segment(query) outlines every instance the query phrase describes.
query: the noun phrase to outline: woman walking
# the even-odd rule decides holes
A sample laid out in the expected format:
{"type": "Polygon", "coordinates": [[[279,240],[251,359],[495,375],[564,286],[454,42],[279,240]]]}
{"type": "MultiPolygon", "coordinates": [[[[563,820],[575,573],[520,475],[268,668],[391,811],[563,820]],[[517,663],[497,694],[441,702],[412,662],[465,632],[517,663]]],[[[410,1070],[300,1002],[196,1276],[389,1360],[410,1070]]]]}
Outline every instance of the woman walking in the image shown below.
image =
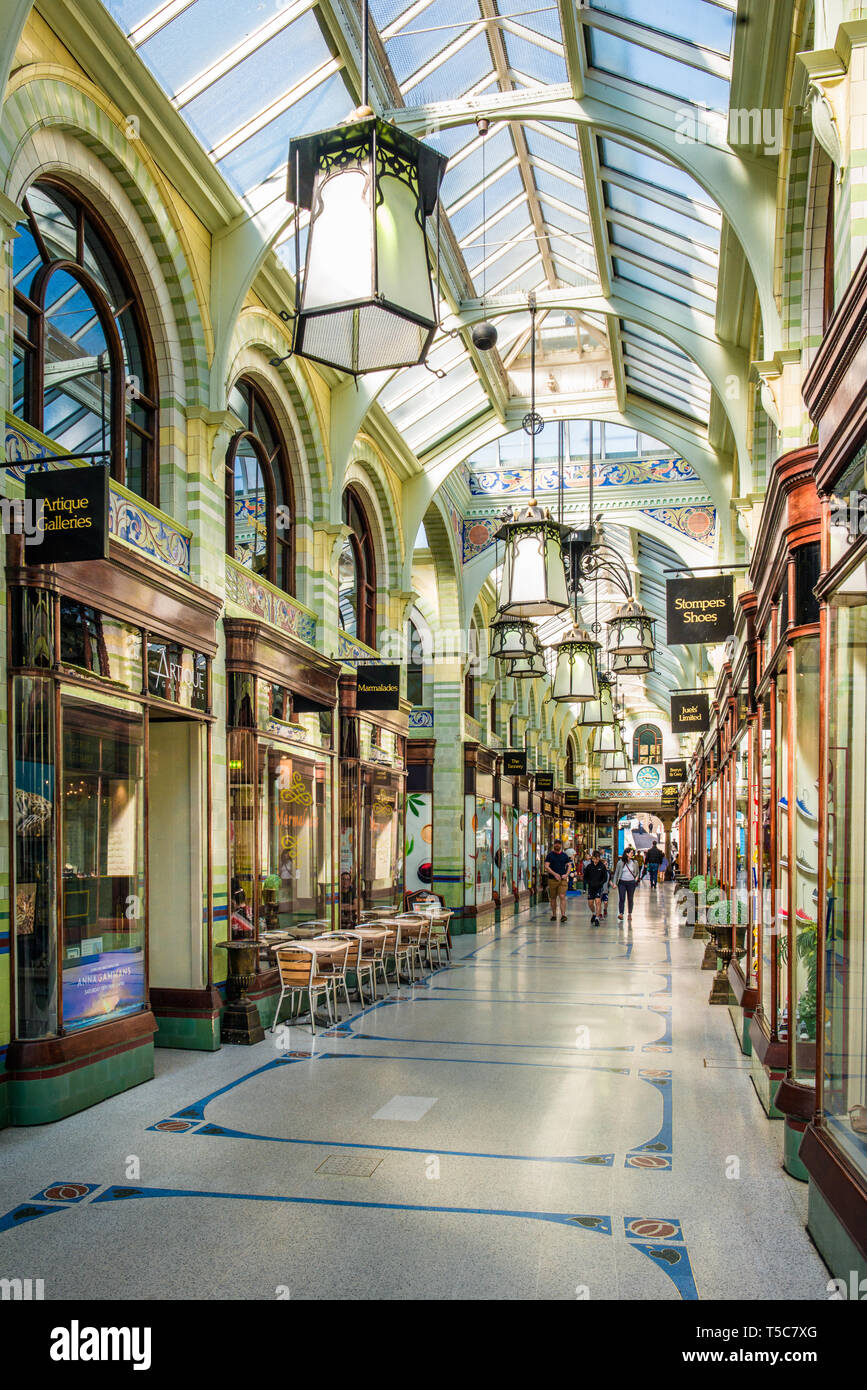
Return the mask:
{"type": "Polygon", "coordinates": [[[635,891],[639,878],[639,871],[633,847],[627,846],[618,862],[614,876],[614,882],[618,889],[619,901],[618,922],[622,922],[624,914],[624,903],[628,900],[628,924],[632,923],[633,904],[635,891]]]}

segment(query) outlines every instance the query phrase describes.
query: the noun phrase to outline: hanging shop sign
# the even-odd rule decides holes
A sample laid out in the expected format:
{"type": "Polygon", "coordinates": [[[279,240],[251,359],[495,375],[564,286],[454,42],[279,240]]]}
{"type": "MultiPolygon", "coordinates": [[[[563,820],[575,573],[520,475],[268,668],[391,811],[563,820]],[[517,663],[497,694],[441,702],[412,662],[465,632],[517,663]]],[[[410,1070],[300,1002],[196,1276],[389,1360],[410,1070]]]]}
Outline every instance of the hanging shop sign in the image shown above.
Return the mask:
{"type": "Polygon", "coordinates": [[[566,789],[564,792],[564,807],[575,808],[579,807],[581,794],[578,789],[566,789]]]}
{"type": "Polygon", "coordinates": [[[516,776],[525,775],[527,771],[527,755],[525,750],[506,750],[503,754],[503,760],[502,771],[504,776],[516,776]]]}
{"type": "Polygon", "coordinates": [[[685,783],[687,774],[687,764],[685,760],[670,761],[666,760],[664,765],[665,767],[665,777],[666,783],[685,783]]]}
{"type": "Polygon", "coordinates": [[[35,535],[28,538],[26,552],[27,565],[37,565],[108,558],[109,530],[109,471],[103,466],[94,466],[32,473],[25,480],[25,497],[34,519],[35,535]]]}
{"type": "Polygon", "coordinates": [[[680,787],[678,783],[665,783],[662,788],[661,799],[662,806],[677,806],[680,794],[680,787]]]}
{"type": "Polygon", "coordinates": [[[734,588],[731,574],[709,577],[668,580],[666,587],[667,644],[723,643],[734,631],[734,588]]]}
{"type": "Polygon", "coordinates": [[[554,789],[554,772],[537,772],[535,775],[535,790],[538,792],[552,792],[554,789]]]}
{"type": "Polygon", "coordinates": [[[356,697],[356,710],[398,710],[400,706],[400,666],[396,664],[359,666],[357,672],[356,697]]]}
{"type": "Polygon", "coordinates": [[[674,733],[705,732],[709,726],[709,702],[707,694],[671,694],[671,728],[674,733]]]}

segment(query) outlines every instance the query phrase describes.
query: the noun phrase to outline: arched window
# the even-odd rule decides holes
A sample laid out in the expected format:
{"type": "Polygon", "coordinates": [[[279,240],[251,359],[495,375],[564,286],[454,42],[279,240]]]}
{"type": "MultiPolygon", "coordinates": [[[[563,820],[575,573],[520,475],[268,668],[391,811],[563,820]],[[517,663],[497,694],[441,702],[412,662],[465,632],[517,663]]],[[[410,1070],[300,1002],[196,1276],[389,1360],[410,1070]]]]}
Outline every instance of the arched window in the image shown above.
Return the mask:
{"type": "Polygon", "coordinates": [[[351,530],[344,542],[339,562],[338,579],[338,601],[341,629],[371,647],[376,646],[376,570],[372,535],[365,511],[357,493],[350,487],[345,490],[343,502],[343,521],[351,530]]]}
{"type": "Polygon", "coordinates": [[[565,780],[568,785],[573,785],[575,781],[574,753],[572,743],[570,739],[567,743],[565,770],[565,780]]]}
{"type": "Polygon", "coordinates": [[[636,728],[633,737],[633,756],[632,761],[636,765],[659,764],[662,760],[663,747],[661,730],[657,727],[647,723],[636,728]]]}
{"type": "Polygon", "coordinates": [[[490,732],[492,736],[499,737],[497,696],[495,692],[491,694],[489,711],[490,725],[490,732]]]}
{"type": "Polygon", "coordinates": [[[285,446],[272,412],[261,390],[251,381],[241,377],[229,393],[229,406],[242,425],[229,442],[226,459],[226,549],[237,561],[289,593],[294,593],[294,506],[289,463],[285,446]]]}
{"type": "Polygon", "coordinates": [[[139,496],[158,502],[157,435],[157,381],[154,353],[141,300],[120,251],[105,225],[79,195],[51,178],[33,183],[23,204],[26,216],[13,243],[14,313],[12,412],[49,436],[63,452],[88,457],[87,463],[109,463],[111,476],[139,496]]]}
{"type": "Polygon", "coordinates": [[[408,658],[407,669],[407,682],[406,697],[413,705],[420,706],[424,704],[424,650],[421,636],[418,629],[413,621],[409,619],[407,649],[408,658]]]}

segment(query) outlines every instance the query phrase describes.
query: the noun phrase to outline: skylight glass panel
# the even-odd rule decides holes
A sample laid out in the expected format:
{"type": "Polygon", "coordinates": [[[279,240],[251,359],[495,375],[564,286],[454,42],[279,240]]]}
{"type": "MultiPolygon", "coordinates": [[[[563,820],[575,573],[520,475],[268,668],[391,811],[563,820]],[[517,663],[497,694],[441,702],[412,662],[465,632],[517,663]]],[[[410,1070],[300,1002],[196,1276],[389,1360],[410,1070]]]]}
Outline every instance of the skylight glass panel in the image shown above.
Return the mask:
{"type": "MultiPolygon", "coordinates": [[[[275,14],[274,8],[259,8],[233,0],[197,0],[140,46],[139,53],[170,93],[174,94],[221,59],[275,14]]],[[[287,47],[285,35],[280,40],[283,51],[283,87],[287,85],[290,54],[295,68],[293,48],[287,47]]],[[[328,57],[325,42],[311,14],[307,19],[316,31],[322,53],[328,57]]],[[[155,2],[150,11],[159,8],[155,2]]]]}
{"type": "Polygon", "coordinates": [[[282,197],[285,193],[285,171],[290,138],[330,128],[346,118],[352,111],[354,104],[340,74],[334,74],[218,162],[217,166],[238,191],[246,193],[273,175],[279,187],[274,190],[282,197]]]}
{"type": "Polygon", "coordinates": [[[474,150],[452,167],[447,167],[442,187],[443,206],[455,203],[477,184],[481,185],[483,162],[486,176],[514,156],[515,151],[509,128],[502,128],[495,134],[486,136],[483,153],[481,141],[474,150]]]}
{"type": "Polygon", "coordinates": [[[418,452],[426,451],[446,435],[458,424],[468,424],[476,417],[490,408],[486,395],[478,383],[474,383],[447,402],[433,404],[424,413],[423,422],[407,431],[407,437],[413,449],[418,452]]]}
{"type": "Polygon", "coordinates": [[[679,234],[688,240],[693,240],[718,250],[720,233],[718,229],[660,204],[648,197],[644,197],[610,182],[605,182],[605,199],[608,207],[653,225],[657,225],[679,234]]]}
{"type": "Polygon", "coordinates": [[[485,35],[479,33],[449,58],[437,65],[431,73],[420,81],[411,85],[403,94],[407,106],[415,106],[439,100],[454,99],[464,93],[484,76],[490,69],[490,53],[485,35]]]}
{"type": "Polygon", "coordinates": [[[590,0],[591,8],[609,13],[664,34],[710,49],[726,57],[731,51],[734,16],[731,12],[705,0],[657,0],[650,11],[645,0],[590,0]]]}
{"type": "Polygon", "coordinates": [[[197,129],[209,146],[216,146],[288,92],[297,83],[331,58],[313,14],[307,13],[249,57],[232,69],[184,108],[183,114],[193,128],[197,129]],[[287,59],[290,54],[292,60],[291,69],[287,59]]]}
{"type": "Polygon", "coordinates": [[[538,157],[562,169],[583,181],[583,172],[577,143],[573,142],[567,144],[557,141],[542,133],[532,129],[526,129],[524,135],[528,150],[532,157],[538,157]]]}
{"type": "MultiPolygon", "coordinates": [[[[426,16],[422,15],[387,42],[387,54],[396,78],[401,86],[439,53],[450,47],[460,35],[460,28],[445,28],[426,24],[426,16]]],[[[429,17],[435,21],[439,12],[436,6],[429,17]]],[[[478,19],[478,10],[473,18],[478,19]]]]}
{"type": "Polygon", "coordinates": [[[464,244],[464,255],[468,265],[473,253],[480,256],[483,240],[489,253],[498,245],[500,245],[525,231],[529,233],[531,226],[528,201],[524,198],[512,210],[493,223],[489,215],[487,222],[487,232],[483,238],[481,226],[474,230],[470,237],[464,244]]]}
{"type": "Polygon", "coordinates": [[[562,202],[576,206],[583,211],[587,212],[587,204],[584,190],[553,175],[540,167],[537,162],[533,164],[533,171],[535,183],[540,193],[548,193],[562,202]]]}
{"type": "Polygon", "coordinates": [[[607,167],[693,201],[715,210],[716,206],[708,193],[684,171],[663,160],[608,138],[600,138],[599,143],[602,164],[607,167]]]}
{"type": "Polygon", "coordinates": [[[670,391],[692,400],[706,409],[709,402],[710,392],[701,390],[692,380],[687,380],[662,371],[654,367],[646,367],[641,364],[637,364],[627,357],[626,362],[627,376],[638,381],[643,381],[661,389],[670,391]]]}
{"type": "Polygon", "coordinates": [[[572,216],[561,208],[555,208],[543,197],[540,201],[540,208],[547,224],[551,227],[575,237],[588,244],[588,246],[592,245],[588,222],[579,220],[578,217],[572,216]]]}
{"type": "MultiPolygon", "coordinates": [[[[489,218],[519,195],[524,193],[524,186],[519,169],[514,165],[499,176],[488,176],[488,185],[485,195],[486,213],[489,218]]],[[[482,198],[481,191],[458,211],[453,212],[447,209],[452,229],[460,241],[482,224],[482,198]]]]}
{"type": "Polygon", "coordinates": [[[713,268],[680,251],[613,223],[609,229],[613,245],[634,252],[684,274],[694,276],[707,284],[712,290],[716,282],[713,268]]]}
{"type": "Polygon", "coordinates": [[[615,257],[613,261],[614,272],[619,278],[635,284],[706,314],[712,314],[714,309],[713,300],[700,294],[693,290],[665,278],[649,272],[640,267],[615,257]]]}
{"type": "Polygon", "coordinates": [[[142,21],[150,16],[158,6],[158,0],[104,0],[106,7],[122,29],[127,34],[138,26],[142,21]]]}
{"type": "Polygon", "coordinates": [[[615,76],[628,79],[653,91],[698,104],[705,104],[710,110],[725,111],[728,106],[728,84],[724,79],[641,46],[588,26],[586,32],[589,62],[592,67],[615,76]]]}
{"type": "Polygon", "coordinates": [[[640,389],[636,388],[635,394],[642,396],[655,404],[661,404],[673,409],[679,413],[684,414],[698,421],[703,421],[703,413],[696,408],[690,401],[683,397],[667,392],[660,391],[650,386],[640,389]]]}
{"type": "Polygon", "coordinates": [[[641,340],[652,347],[660,348],[683,359],[683,361],[689,363],[691,359],[669,339],[642,325],[638,325],[630,321],[620,320],[621,331],[624,335],[637,341],[641,340]]]}
{"type": "Polygon", "coordinates": [[[627,339],[624,339],[623,346],[625,358],[629,362],[635,364],[636,370],[662,371],[678,380],[689,380],[704,389],[705,381],[696,367],[691,371],[685,370],[684,365],[677,359],[659,350],[654,353],[637,346],[627,339]]]}
{"type": "Polygon", "coordinates": [[[567,81],[568,75],[564,57],[503,29],[508,61],[511,71],[525,75],[539,84],[551,85],[567,81]]]}

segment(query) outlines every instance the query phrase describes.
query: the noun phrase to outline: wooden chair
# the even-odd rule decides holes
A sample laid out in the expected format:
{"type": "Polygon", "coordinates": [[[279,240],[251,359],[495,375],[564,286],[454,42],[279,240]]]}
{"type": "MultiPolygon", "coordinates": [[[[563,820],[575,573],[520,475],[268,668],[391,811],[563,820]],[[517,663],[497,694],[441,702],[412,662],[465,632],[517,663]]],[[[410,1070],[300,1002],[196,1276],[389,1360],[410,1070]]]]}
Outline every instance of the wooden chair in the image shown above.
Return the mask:
{"type": "Polygon", "coordinates": [[[320,975],[330,982],[334,995],[334,1014],[337,1018],[337,994],[338,984],[342,989],[350,1014],[352,1009],[348,991],[347,974],[349,963],[349,954],[355,943],[355,939],[338,932],[329,932],[313,938],[313,941],[326,943],[329,948],[329,958],[319,962],[320,975]]]}
{"type": "Polygon", "coordinates": [[[376,925],[385,929],[387,933],[383,957],[383,976],[388,985],[387,966],[386,962],[388,957],[393,957],[395,962],[396,984],[400,985],[400,974],[402,963],[406,964],[407,972],[410,983],[414,980],[412,957],[412,941],[402,939],[401,928],[401,922],[397,919],[391,920],[380,920],[376,925]]]}
{"type": "Polygon", "coordinates": [[[290,944],[276,947],[275,952],[281,985],[281,991],[270,1032],[274,1032],[277,1026],[283,1001],[286,995],[290,995],[290,1022],[296,1017],[294,1003],[296,996],[300,1000],[303,993],[307,991],[310,1016],[311,1032],[315,1034],[315,998],[324,993],[329,1019],[333,1022],[330,995],[331,984],[329,979],[317,971],[316,955],[302,945],[290,944]]]}
{"type": "Polygon", "coordinates": [[[407,942],[410,952],[411,962],[418,961],[418,972],[420,977],[423,971],[425,962],[424,957],[428,949],[430,933],[430,918],[428,914],[420,912],[401,914],[394,920],[411,924],[413,931],[407,942]]]}
{"type": "Polygon", "coordinates": [[[362,1005],[366,1003],[363,992],[363,976],[369,976],[371,984],[371,992],[373,1000],[377,998],[376,975],[378,966],[384,971],[384,954],[388,934],[384,928],[375,939],[358,934],[354,931],[347,929],[342,935],[352,938],[358,949],[350,949],[348,966],[355,972],[359,997],[362,1005]]]}
{"type": "Polygon", "coordinates": [[[449,930],[449,925],[452,913],[449,909],[431,912],[431,927],[429,939],[429,956],[431,967],[433,967],[433,949],[436,948],[437,956],[437,967],[441,966],[441,946],[444,946],[447,961],[451,963],[451,946],[449,930]]]}

